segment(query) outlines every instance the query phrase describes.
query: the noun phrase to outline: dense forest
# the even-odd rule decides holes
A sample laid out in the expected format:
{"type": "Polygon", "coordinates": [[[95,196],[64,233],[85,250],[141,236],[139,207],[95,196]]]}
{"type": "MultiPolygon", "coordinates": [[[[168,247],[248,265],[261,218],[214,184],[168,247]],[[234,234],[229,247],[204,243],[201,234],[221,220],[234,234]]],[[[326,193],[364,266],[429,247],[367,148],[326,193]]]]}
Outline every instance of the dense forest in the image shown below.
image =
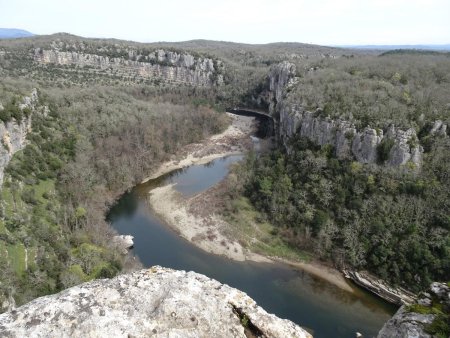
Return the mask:
{"type": "MultiPolygon", "coordinates": [[[[280,144],[275,150],[260,156],[250,154],[247,160],[236,168],[236,179],[228,192],[228,199],[248,198],[262,220],[274,224],[272,235],[296,250],[304,251],[342,267],[368,270],[382,278],[416,291],[428,286],[431,280],[450,280],[450,163],[450,139],[446,133],[432,133],[433,123],[439,119],[445,125],[450,125],[450,57],[439,53],[376,53],[299,44],[245,45],[201,40],[175,44],[142,44],[113,40],[90,40],[67,35],[55,35],[0,42],[0,123],[20,120],[32,115],[32,126],[25,149],[16,153],[6,169],[1,195],[0,244],[0,303],[13,297],[18,305],[43,294],[48,294],[93,278],[110,277],[134,267],[137,263],[118,252],[111,242],[112,231],[105,221],[105,213],[115,198],[141,180],[162,161],[186,144],[198,141],[225,128],[229,122],[223,112],[226,107],[243,106],[268,110],[271,98],[268,75],[274,65],[286,59],[296,65],[296,75],[284,94],[283,103],[300,105],[324,118],[345,119],[359,128],[369,126],[384,130],[391,124],[404,128],[414,128],[424,152],[422,169],[386,167],[383,163],[366,165],[352,159],[338,160],[331,146],[318,146],[305,139],[294,137],[289,141],[290,153],[280,144]],[[161,78],[145,83],[96,71],[89,73],[74,67],[41,66],[32,61],[35,48],[51,48],[53,40],[66,41],[67,51],[84,44],[89,52],[124,58],[131,56],[123,50],[140,50],[142,55],[161,47],[173,51],[186,51],[196,56],[208,57],[222,62],[223,84],[200,88],[190,85],[172,85],[161,78]],[[33,87],[38,89],[40,113],[19,109],[21,98],[30,93],[33,87]]],[[[389,144],[382,144],[378,149],[380,160],[389,149],[389,144]]],[[[272,116],[279,118],[276,105],[272,116]]]]}
{"type": "Polygon", "coordinates": [[[296,105],[313,112],[318,119],[339,119],[350,122],[359,130],[369,126],[385,133],[391,125],[406,129],[411,127],[418,135],[409,143],[410,148],[419,145],[423,148],[423,166],[419,169],[409,162],[400,167],[390,167],[384,164],[393,145],[393,140],[385,139],[377,146],[377,164],[364,164],[351,157],[339,160],[332,145],[326,144],[322,147],[297,134],[290,138],[286,147],[280,146],[275,151],[260,157],[251,156],[237,171],[236,176],[242,179],[231,193],[234,199],[237,193],[249,198],[255,208],[261,212],[263,218],[276,226],[274,232],[293,247],[312,253],[317,257],[330,261],[340,268],[367,270],[388,281],[415,291],[427,287],[432,280],[450,280],[450,182],[449,177],[450,139],[446,131],[439,131],[433,126],[450,125],[450,59],[447,54],[407,52],[334,59],[323,59],[306,67],[304,62],[296,62],[296,75],[286,89],[283,97],[274,110],[275,117],[281,107],[296,105]]]}
{"type": "Polygon", "coordinates": [[[245,164],[240,166],[236,176],[244,179],[235,189],[249,198],[257,209],[276,227],[274,232],[293,247],[309,252],[325,260],[331,260],[340,268],[365,269],[393,283],[417,291],[426,286],[433,280],[448,280],[450,268],[449,241],[450,219],[448,214],[449,206],[448,192],[450,187],[448,175],[450,168],[446,158],[450,149],[450,140],[441,138],[435,140],[433,153],[420,175],[376,166],[368,167],[352,161],[340,161],[333,157],[329,147],[320,148],[303,139],[292,140],[296,151],[288,156],[278,151],[262,157],[250,156],[245,164]]]}
{"type": "MultiPolygon", "coordinates": [[[[120,271],[131,269],[138,263],[123,255],[111,242],[112,231],[105,221],[105,211],[117,196],[141,180],[164,159],[185,144],[195,142],[210,134],[219,132],[228,124],[224,114],[217,113],[205,106],[154,102],[138,90],[98,87],[64,89],[39,86],[40,105],[50,108],[48,114],[34,113],[32,117],[32,131],[28,136],[29,144],[14,156],[7,168],[2,190],[2,212],[0,226],[0,256],[1,274],[0,293],[3,300],[13,297],[18,305],[41,295],[51,293],[93,278],[112,277],[120,271]]],[[[37,84],[3,78],[0,89],[3,98],[20,102],[19,98],[29,92],[37,84]]],[[[11,103],[5,106],[3,111],[17,110],[11,103]]]]}
{"type": "Polygon", "coordinates": [[[354,122],[357,127],[362,128],[367,126],[385,128],[391,123],[402,128],[414,127],[418,133],[426,122],[433,122],[439,119],[449,122],[450,116],[449,96],[450,92],[450,56],[447,54],[406,52],[401,54],[393,54],[389,53],[378,56],[344,57],[337,59],[324,59],[308,64],[296,62],[296,84],[289,89],[287,101],[299,104],[305,108],[314,111],[319,107],[322,111],[322,115],[354,122]]]}

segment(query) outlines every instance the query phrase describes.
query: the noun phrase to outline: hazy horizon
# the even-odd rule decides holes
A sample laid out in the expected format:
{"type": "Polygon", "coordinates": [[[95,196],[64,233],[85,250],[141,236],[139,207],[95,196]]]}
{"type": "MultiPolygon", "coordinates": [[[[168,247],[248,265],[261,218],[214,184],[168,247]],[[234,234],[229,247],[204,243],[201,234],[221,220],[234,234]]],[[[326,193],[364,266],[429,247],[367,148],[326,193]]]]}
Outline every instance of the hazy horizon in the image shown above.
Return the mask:
{"type": "Polygon", "coordinates": [[[296,42],[332,46],[381,45],[441,45],[450,43],[450,22],[447,18],[450,11],[450,2],[443,0],[385,0],[371,1],[343,0],[338,3],[328,0],[313,1],[295,0],[281,0],[275,3],[265,0],[230,1],[213,3],[203,0],[160,2],[137,0],[129,0],[124,7],[118,2],[99,0],[92,3],[86,0],[80,0],[75,3],[63,3],[53,0],[43,0],[39,2],[28,0],[17,0],[13,2],[0,0],[0,21],[2,26],[26,30],[34,34],[45,35],[63,32],[90,38],[112,38],[130,40],[141,42],[177,42],[202,39],[209,40],[256,44],[280,42],[296,42]]]}

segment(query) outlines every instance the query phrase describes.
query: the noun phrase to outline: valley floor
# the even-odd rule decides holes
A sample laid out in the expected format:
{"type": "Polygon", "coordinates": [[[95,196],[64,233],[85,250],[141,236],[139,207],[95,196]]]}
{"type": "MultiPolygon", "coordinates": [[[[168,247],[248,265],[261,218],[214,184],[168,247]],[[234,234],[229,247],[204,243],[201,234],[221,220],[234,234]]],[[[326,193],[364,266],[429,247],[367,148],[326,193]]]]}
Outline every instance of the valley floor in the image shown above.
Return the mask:
{"type": "MultiPolygon", "coordinates": [[[[220,214],[221,195],[226,192],[227,179],[206,191],[188,198],[183,197],[172,185],[163,186],[150,191],[149,202],[154,211],[173,229],[181,236],[200,248],[210,253],[222,255],[234,260],[241,261],[247,260],[258,262],[281,262],[303,270],[335,285],[349,292],[355,291],[340,272],[319,262],[313,261],[308,257],[290,248],[279,239],[269,233],[273,227],[269,224],[256,222],[251,205],[246,200],[236,201],[244,211],[237,221],[227,219],[220,214]]],[[[223,133],[213,136],[199,144],[192,144],[185,147],[176,160],[172,160],[161,165],[159,169],[145,181],[158,177],[173,170],[196,164],[203,164],[224,156],[243,153],[250,150],[254,146],[249,136],[255,131],[256,125],[254,119],[250,117],[231,115],[232,124],[223,133]]],[[[261,148],[268,147],[267,141],[262,140],[261,148]]]]}
{"type": "Polygon", "coordinates": [[[242,154],[252,148],[252,142],[249,136],[256,128],[254,118],[227,113],[232,122],[228,128],[223,132],[212,136],[200,143],[190,144],[184,147],[178,154],[174,156],[175,158],[162,164],[159,168],[141,183],[144,183],[174,170],[190,166],[196,164],[205,164],[215,159],[222,157],[231,155],[242,154]]]}

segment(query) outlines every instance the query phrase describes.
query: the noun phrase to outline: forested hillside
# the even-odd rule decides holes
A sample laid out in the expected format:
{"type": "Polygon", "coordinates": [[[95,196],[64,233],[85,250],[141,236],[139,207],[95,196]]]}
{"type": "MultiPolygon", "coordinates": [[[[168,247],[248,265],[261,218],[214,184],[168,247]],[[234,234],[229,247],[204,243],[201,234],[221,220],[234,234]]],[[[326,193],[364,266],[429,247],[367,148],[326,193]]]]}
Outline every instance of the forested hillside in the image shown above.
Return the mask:
{"type": "MultiPolygon", "coordinates": [[[[144,97],[138,88],[134,90],[109,87],[67,88],[62,89],[11,79],[3,79],[0,88],[2,100],[25,95],[35,85],[38,89],[40,105],[48,107],[48,114],[32,114],[32,130],[27,137],[29,144],[14,156],[7,168],[1,194],[0,255],[1,272],[0,298],[7,306],[13,297],[16,303],[21,304],[40,295],[51,293],[93,278],[112,277],[122,270],[131,268],[137,263],[124,256],[111,242],[112,232],[104,219],[108,205],[120,194],[141,180],[169,154],[173,153],[182,145],[200,140],[209,134],[218,132],[224,128],[227,122],[224,115],[216,113],[207,107],[153,102],[151,97],[144,97]]],[[[16,107],[7,104],[2,112],[21,111],[16,107]]]]}
{"type": "Polygon", "coordinates": [[[449,86],[450,80],[450,54],[406,52],[401,54],[397,53],[386,53],[378,56],[345,57],[337,59],[324,59],[307,66],[297,63],[297,71],[296,84],[289,89],[288,101],[302,105],[305,109],[314,111],[318,108],[322,109],[323,116],[329,116],[334,119],[338,118],[348,121],[354,121],[357,126],[365,128],[368,124],[372,127],[385,128],[390,124],[405,128],[414,127],[418,132],[428,123],[432,123],[439,119],[449,122],[450,114],[449,86]]]}
{"type": "MultiPolygon", "coordinates": [[[[450,58],[445,54],[411,52],[323,60],[307,65],[296,62],[296,74],[286,65],[272,75],[278,80],[284,77],[286,83],[281,94],[272,98],[272,112],[276,118],[299,116],[283,122],[277,135],[284,141],[276,151],[261,157],[252,157],[237,171],[243,185],[237,188],[272,224],[276,225],[275,233],[292,246],[333,262],[340,268],[367,270],[384,279],[417,292],[434,280],[450,280],[450,182],[449,178],[450,140],[447,129],[450,122],[450,58]],[[334,124],[361,131],[367,147],[376,149],[374,161],[358,160],[349,152],[339,156],[334,146],[336,129],[325,129],[334,124]],[[395,166],[387,164],[396,146],[396,138],[389,138],[389,130],[394,126],[404,130],[409,129],[410,139],[402,141],[407,148],[420,150],[420,159],[395,166]],[[300,113],[309,111],[308,119],[302,120],[300,113]]],[[[355,136],[350,130],[341,142],[351,143],[355,136]]]]}
{"type": "MultiPolygon", "coordinates": [[[[385,133],[392,124],[403,129],[412,128],[417,136],[409,146],[423,150],[422,166],[403,165],[395,168],[384,165],[393,145],[388,141],[377,145],[377,163],[363,164],[351,157],[338,159],[332,145],[321,146],[295,133],[274,151],[259,157],[251,156],[240,166],[234,188],[229,190],[230,199],[247,198],[258,211],[261,222],[270,221],[275,227],[272,234],[296,250],[303,250],[342,267],[366,270],[395,283],[417,291],[433,280],[450,280],[450,187],[449,174],[450,143],[446,127],[450,122],[450,59],[447,54],[425,53],[388,53],[380,55],[358,51],[299,44],[248,45],[197,40],[183,43],[142,44],[115,40],[85,39],[63,34],[0,42],[0,123],[32,117],[26,148],[15,153],[6,170],[1,195],[0,246],[0,303],[7,307],[13,302],[22,303],[40,295],[51,293],[92,278],[110,277],[135,264],[111,245],[112,232],[104,219],[107,208],[120,194],[135,184],[182,146],[223,130],[229,124],[223,112],[225,107],[244,106],[268,110],[278,122],[281,113],[292,114],[294,108],[309,111],[318,119],[346,121],[359,130],[369,127],[385,133]],[[277,63],[288,60],[297,70],[282,87],[278,98],[271,85],[270,75],[277,63]],[[37,87],[39,114],[20,108],[21,100],[37,87]]],[[[235,203],[226,213],[240,213],[235,203]]]]}

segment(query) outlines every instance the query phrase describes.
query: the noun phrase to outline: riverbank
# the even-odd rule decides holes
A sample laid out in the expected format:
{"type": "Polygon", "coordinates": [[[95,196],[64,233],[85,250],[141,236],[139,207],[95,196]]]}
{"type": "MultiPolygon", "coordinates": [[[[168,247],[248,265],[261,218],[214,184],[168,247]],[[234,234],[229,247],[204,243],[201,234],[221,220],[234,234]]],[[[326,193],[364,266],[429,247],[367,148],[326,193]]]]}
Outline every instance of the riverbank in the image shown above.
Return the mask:
{"type": "Polygon", "coordinates": [[[248,260],[258,262],[271,262],[271,260],[261,255],[253,253],[245,248],[237,241],[232,239],[225,235],[228,224],[216,214],[207,212],[209,209],[209,205],[204,205],[205,217],[191,211],[192,199],[185,199],[179,192],[174,189],[174,185],[167,185],[162,187],[156,188],[150,191],[150,196],[149,200],[152,208],[166,223],[180,235],[198,247],[210,253],[221,255],[233,260],[240,261],[248,260]]]}
{"type": "Polygon", "coordinates": [[[225,131],[219,134],[214,135],[205,140],[200,143],[196,143],[185,146],[173,159],[164,163],[148,177],[144,179],[141,183],[149,181],[172,171],[190,166],[196,164],[205,164],[215,159],[232,155],[243,154],[252,148],[252,141],[249,136],[257,129],[257,123],[253,117],[242,116],[226,113],[231,120],[231,123],[225,131]]]}
{"type": "MultiPolygon", "coordinates": [[[[260,235],[250,236],[248,231],[245,239],[236,232],[242,231],[225,220],[219,213],[220,207],[218,202],[223,187],[219,184],[219,188],[215,187],[189,198],[185,198],[171,185],[155,188],[149,192],[149,203],[153,210],[175,231],[181,236],[206,252],[221,255],[237,261],[274,262],[281,262],[303,270],[313,275],[329,282],[348,292],[355,291],[339,271],[319,263],[302,261],[301,255],[288,254],[279,256],[280,251],[271,252],[256,249],[258,245],[271,246],[262,241],[260,235]]],[[[176,159],[164,163],[149,177],[145,181],[156,178],[171,171],[195,164],[204,164],[218,158],[235,154],[241,154],[252,149],[253,145],[250,135],[255,132],[256,124],[254,118],[229,114],[232,119],[232,123],[223,133],[213,136],[201,143],[186,146],[176,159]]],[[[255,224],[255,229],[249,229],[263,235],[269,235],[267,230],[257,229],[255,224]]],[[[268,146],[263,140],[261,147],[264,148],[268,146]]]]}
{"type": "MultiPolygon", "coordinates": [[[[246,245],[240,236],[233,236],[237,229],[216,213],[210,191],[203,192],[190,198],[184,198],[181,193],[175,190],[174,185],[168,185],[151,190],[149,194],[149,203],[153,210],[175,231],[181,236],[198,247],[210,253],[224,256],[237,261],[248,261],[272,263],[280,262],[305,271],[334,285],[345,291],[353,293],[354,289],[343,276],[340,271],[315,261],[303,261],[274,256],[256,252],[246,245]]],[[[255,233],[255,237],[249,238],[249,242],[255,243],[261,240],[255,233]]]]}

